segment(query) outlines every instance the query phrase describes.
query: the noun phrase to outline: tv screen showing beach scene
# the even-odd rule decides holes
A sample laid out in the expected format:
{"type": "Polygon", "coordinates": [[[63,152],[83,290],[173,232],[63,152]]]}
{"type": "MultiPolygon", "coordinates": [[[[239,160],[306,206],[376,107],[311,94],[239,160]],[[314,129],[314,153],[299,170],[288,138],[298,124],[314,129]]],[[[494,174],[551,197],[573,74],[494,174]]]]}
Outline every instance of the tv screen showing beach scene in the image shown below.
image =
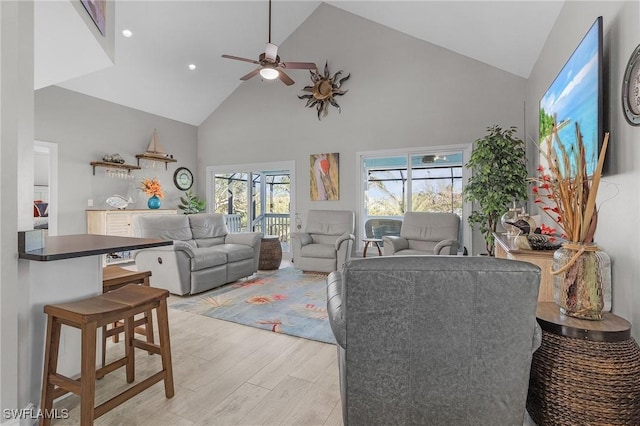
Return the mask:
{"type": "MultiPolygon", "coordinates": [[[[561,149],[556,145],[554,146],[561,172],[566,177],[575,176],[575,160],[577,147],[576,122],[579,127],[585,149],[585,154],[587,175],[591,177],[597,166],[598,157],[603,135],[602,62],[602,17],[598,17],[540,101],[539,116],[540,146],[542,152],[546,152],[548,139],[552,131],[554,116],[557,124],[559,139],[571,161],[571,171],[563,170],[561,149]]],[[[548,168],[547,159],[541,153],[540,165],[546,169],[548,168]]]]}

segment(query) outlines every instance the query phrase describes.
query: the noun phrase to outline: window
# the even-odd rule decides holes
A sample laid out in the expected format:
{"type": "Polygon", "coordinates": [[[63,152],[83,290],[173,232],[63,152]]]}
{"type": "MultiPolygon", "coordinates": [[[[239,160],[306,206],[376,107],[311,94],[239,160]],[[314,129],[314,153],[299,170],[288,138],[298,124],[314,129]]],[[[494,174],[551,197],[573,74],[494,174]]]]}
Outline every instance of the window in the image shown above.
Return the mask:
{"type": "Polygon", "coordinates": [[[365,213],[367,217],[400,217],[407,211],[452,212],[462,216],[462,153],[458,153],[396,156],[386,157],[372,157],[364,158],[364,168],[366,175],[365,213]]]}
{"type": "Polygon", "coordinates": [[[358,233],[361,239],[365,237],[364,224],[369,218],[402,218],[406,211],[449,212],[458,214],[461,218],[460,246],[471,250],[471,234],[468,230],[466,218],[470,210],[468,203],[464,202],[462,193],[464,184],[471,174],[464,166],[470,156],[472,144],[411,149],[365,152],[358,153],[360,165],[359,198],[361,207],[358,233]]]}

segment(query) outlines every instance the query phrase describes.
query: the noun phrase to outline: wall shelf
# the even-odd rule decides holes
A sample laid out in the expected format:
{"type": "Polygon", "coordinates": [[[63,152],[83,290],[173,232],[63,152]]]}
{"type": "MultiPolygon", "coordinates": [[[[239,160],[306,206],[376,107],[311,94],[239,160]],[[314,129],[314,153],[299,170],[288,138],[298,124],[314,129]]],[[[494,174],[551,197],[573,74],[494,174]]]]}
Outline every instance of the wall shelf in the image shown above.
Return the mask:
{"type": "Polygon", "coordinates": [[[100,161],[94,161],[89,163],[93,168],[93,175],[95,175],[95,168],[98,167],[115,168],[128,170],[129,174],[133,170],[138,170],[142,168],[139,166],[122,163],[116,163],[100,161]]]}
{"type": "Polygon", "coordinates": [[[137,160],[138,166],[140,165],[140,160],[142,159],[152,161],[164,162],[165,164],[165,170],[169,169],[168,168],[168,163],[172,163],[177,162],[177,160],[170,157],[159,156],[146,154],[139,154],[135,156],[137,160]]]}

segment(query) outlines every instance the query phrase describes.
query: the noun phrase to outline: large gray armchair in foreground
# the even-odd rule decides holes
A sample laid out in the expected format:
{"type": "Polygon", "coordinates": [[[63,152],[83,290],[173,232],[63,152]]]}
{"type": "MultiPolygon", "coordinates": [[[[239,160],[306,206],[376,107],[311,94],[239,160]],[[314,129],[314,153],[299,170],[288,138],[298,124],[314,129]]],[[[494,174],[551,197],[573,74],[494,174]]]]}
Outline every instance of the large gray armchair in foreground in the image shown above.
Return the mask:
{"type": "Polygon", "coordinates": [[[340,210],[309,210],[307,217],[307,223],[305,227],[305,232],[296,232],[291,235],[293,254],[293,262],[295,267],[304,271],[319,272],[331,272],[341,269],[343,265],[350,257],[353,248],[355,224],[355,216],[352,211],[340,210]]]}
{"type": "Polygon", "coordinates": [[[454,213],[416,212],[405,212],[399,236],[383,236],[384,255],[453,255],[457,253],[459,244],[458,240],[460,224],[460,217],[454,213]]]}
{"type": "Polygon", "coordinates": [[[539,345],[541,334],[535,316],[540,276],[539,268],[529,263],[493,258],[446,256],[395,256],[351,260],[342,271],[328,275],[327,299],[330,323],[338,344],[338,357],[344,425],[523,425],[532,354],[539,345]]]}

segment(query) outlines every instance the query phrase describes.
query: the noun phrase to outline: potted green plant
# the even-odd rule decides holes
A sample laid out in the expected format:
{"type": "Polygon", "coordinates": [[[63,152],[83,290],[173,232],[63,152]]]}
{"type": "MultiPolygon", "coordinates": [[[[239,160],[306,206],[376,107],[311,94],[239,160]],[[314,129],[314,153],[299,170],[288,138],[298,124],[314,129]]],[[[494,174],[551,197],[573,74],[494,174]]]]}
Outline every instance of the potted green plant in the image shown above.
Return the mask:
{"type": "Polygon", "coordinates": [[[465,166],[474,172],[463,191],[465,200],[473,202],[476,207],[469,216],[469,222],[474,228],[478,228],[484,237],[487,253],[493,256],[494,246],[493,234],[503,213],[507,211],[511,202],[527,199],[527,183],[526,150],[525,143],[515,135],[517,129],[513,127],[505,129],[495,125],[487,128],[487,134],[482,138],[476,140],[470,159],[465,166]]]}
{"type": "Polygon", "coordinates": [[[206,202],[205,200],[202,200],[191,191],[193,190],[188,190],[183,197],[180,197],[180,202],[179,209],[183,210],[183,214],[195,214],[201,212],[205,210],[206,202]]]}

